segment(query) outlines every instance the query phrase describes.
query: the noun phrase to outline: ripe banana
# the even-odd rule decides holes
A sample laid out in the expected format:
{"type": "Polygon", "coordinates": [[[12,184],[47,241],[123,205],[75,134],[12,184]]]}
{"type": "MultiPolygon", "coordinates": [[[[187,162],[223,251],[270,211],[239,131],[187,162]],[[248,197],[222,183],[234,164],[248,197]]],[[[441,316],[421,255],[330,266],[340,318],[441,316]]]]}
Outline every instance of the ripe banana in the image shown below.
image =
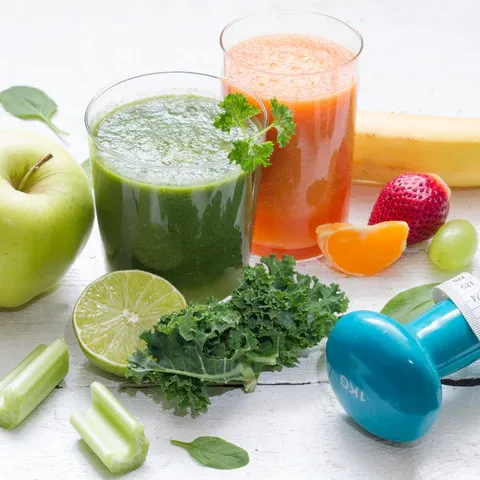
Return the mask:
{"type": "Polygon", "coordinates": [[[434,117],[387,113],[374,113],[361,111],[357,114],[353,172],[353,181],[366,181],[384,184],[397,175],[407,172],[419,172],[436,173],[451,187],[465,187],[480,186],[480,119],[445,117],[434,117]]]}

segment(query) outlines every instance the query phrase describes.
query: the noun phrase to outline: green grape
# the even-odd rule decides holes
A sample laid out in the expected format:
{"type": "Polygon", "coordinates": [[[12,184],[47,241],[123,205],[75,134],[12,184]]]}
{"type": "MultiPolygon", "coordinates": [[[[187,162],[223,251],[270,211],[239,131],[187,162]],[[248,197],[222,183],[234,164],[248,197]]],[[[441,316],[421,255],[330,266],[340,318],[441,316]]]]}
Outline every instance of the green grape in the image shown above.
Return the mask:
{"type": "Polygon", "coordinates": [[[443,225],[434,236],[429,249],[429,256],[432,262],[440,269],[450,271],[458,271],[463,269],[470,264],[475,255],[478,245],[478,235],[474,226],[468,221],[459,219],[450,221],[443,225]]]}

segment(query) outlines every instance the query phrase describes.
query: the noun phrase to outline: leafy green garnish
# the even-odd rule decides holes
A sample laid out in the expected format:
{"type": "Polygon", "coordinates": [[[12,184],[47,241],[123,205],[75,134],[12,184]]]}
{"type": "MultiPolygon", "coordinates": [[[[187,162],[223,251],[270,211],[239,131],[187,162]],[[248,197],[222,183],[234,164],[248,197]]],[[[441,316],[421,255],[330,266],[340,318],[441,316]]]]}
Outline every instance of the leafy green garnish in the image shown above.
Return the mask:
{"type": "Polygon", "coordinates": [[[259,166],[269,166],[271,163],[270,158],[274,148],[273,142],[269,141],[259,144],[244,140],[237,140],[232,143],[233,148],[230,152],[228,156],[231,163],[235,163],[241,166],[244,171],[249,172],[254,171],[259,166]]]}
{"type": "Polygon", "coordinates": [[[278,371],[285,367],[292,367],[297,365],[301,350],[317,345],[323,337],[327,336],[341,313],[346,312],[348,300],[337,284],[324,285],[315,277],[296,272],[294,259],[285,255],[281,261],[272,256],[263,258],[256,266],[244,266],[241,283],[229,300],[221,303],[211,298],[205,305],[191,304],[180,311],[163,316],[153,330],[144,332],[140,336],[146,343],[146,349],[130,356],[126,377],[137,383],[146,381],[160,386],[167,399],[173,401],[178,413],[190,410],[192,414],[206,411],[210,402],[207,390],[207,384],[242,384],[246,392],[252,392],[256,387],[259,374],[264,371],[278,371]]]}
{"type": "Polygon", "coordinates": [[[271,103],[272,113],[274,120],[272,124],[268,128],[274,127],[277,131],[277,142],[281,148],[284,148],[295,132],[296,125],[293,121],[293,115],[291,110],[285,105],[278,102],[276,98],[272,98],[271,103]]]}
{"type": "Polygon", "coordinates": [[[261,113],[260,109],[254,105],[248,103],[247,98],[243,95],[238,93],[236,94],[228,94],[219,105],[224,111],[214,120],[214,126],[221,129],[222,131],[229,132],[232,127],[237,126],[244,130],[245,123],[252,117],[261,113]]]}
{"type": "Polygon", "coordinates": [[[422,285],[401,292],[388,301],[381,311],[381,313],[389,316],[402,324],[406,324],[423,313],[434,305],[434,302],[432,296],[432,289],[439,283],[432,283],[430,284],[422,285]]]}
{"type": "Polygon", "coordinates": [[[218,437],[206,436],[202,436],[189,443],[175,440],[171,440],[171,443],[186,449],[190,455],[202,464],[208,467],[226,470],[239,468],[249,464],[249,454],[243,449],[218,437]]]}
{"type": "Polygon", "coordinates": [[[253,117],[261,113],[260,109],[256,106],[248,103],[247,98],[242,94],[236,93],[227,95],[219,105],[224,111],[214,120],[214,126],[228,133],[234,127],[239,127],[243,134],[243,139],[232,142],[232,149],[228,156],[231,163],[235,163],[241,166],[243,170],[249,172],[254,170],[258,166],[267,166],[271,164],[270,159],[275,145],[271,140],[258,144],[258,139],[262,137],[267,131],[273,128],[277,129],[277,143],[280,148],[284,148],[296,130],[292,112],[287,106],[279,103],[275,97],[271,101],[271,108],[273,120],[267,127],[250,136],[247,135],[246,123],[253,117]]]}
{"type": "Polygon", "coordinates": [[[17,118],[26,119],[39,119],[45,123],[58,135],[68,135],[68,133],[61,130],[56,127],[51,120],[57,109],[56,103],[46,94],[41,90],[33,87],[23,86],[15,86],[0,92],[0,102],[6,111],[17,118]]]}

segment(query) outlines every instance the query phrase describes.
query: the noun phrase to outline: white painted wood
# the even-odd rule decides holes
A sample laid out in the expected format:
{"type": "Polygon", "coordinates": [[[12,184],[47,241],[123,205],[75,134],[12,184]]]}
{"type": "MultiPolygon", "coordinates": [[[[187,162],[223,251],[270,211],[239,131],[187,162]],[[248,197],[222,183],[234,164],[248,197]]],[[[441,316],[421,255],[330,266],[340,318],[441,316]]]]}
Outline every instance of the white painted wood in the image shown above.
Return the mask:
{"type": "MultiPolygon", "coordinates": [[[[480,463],[478,454],[480,422],[477,406],[480,399],[480,389],[445,388],[445,404],[435,427],[423,441],[399,447],[369,437],[348,421],[327,386],[321,347],[316,348],[296,369],[261,376],[261,385],[249,396],[236,389],[214,397],[209,412],[195,419],[176,417],[139,390],[122,390],[119,394],[125,405],[145,423],[152,445],[146,465],[127,477],[132,479],[173,478],[194,478],[399,479],[477,479],[480,463]],[[168,444],[169,438],[189,439],[208,434],[221,436],[246,448],[252,457],[249,467],[235,472],[218,472],[198,466],[181,450],[168,444]]],[[[258,7],[259,1],[131,0],[19,0],[0,4],[0,90],[19,83],[43,88],[58,102],[57,124],[71,133],[65,146],[81,161],[88,156],[87,136],[83,126],[83,112],[88,101],[101,87],[128,76],[151,71],[182,69],[219,73],[222,64],[217,35],[227,20],[258,7]]],[[[294,6],[319,9],[347,20],[361,30],[367,43],[361,65],[360,107],[365,109],[432,114],[478,116],[480,112],[480,69],[475,57],[480,39],[480,19],[476,0],[405,0],[401,2],[374,0],[334,2],[294,2],[294,6]]],[[[64,385],[55,391],[23,425],[13,432],[0,431],[0,478],[38,480],[61,479],[113,478],[79,441],[68,421],[69,414],[89,404],[89,383],[98,379],[117,392],[118,380],[90,366],[76,344],[70,318],[74,303],[85,286],[105,271],[97,228],[84,251],[58,288],[22,309],[0,312],[0,377],[37,345],[64,336],[70,346],[72,365],[64,385]]],[[[426,282],[440,281],[448,277],[429,266],[425,244],[410,249],[405,256],[383,275],[366,279],[348,278],[326,269],[320,261],[302,262],[300,270],[318,275],[324,282],[337,281],[349,295],[352,309],[378,309],[397,291],[426,282]]],[[[480,228],[479,189],[453,191],[451,218],[467,218],[480,228]]],[[[354,187],[351,220],[365,222],[378,189],[371,187],[354,187]]],[[[20,128],[56,138],[42,123],[17,121],[0,110],[0,128],[20,128]]],[[[263,6],[292,7],[292,1],[262,1],[263,6]]],[[[472,271],[480,274],[480,255],[472,266],[472,271]]]]}
{"type": "MultiPolygon", "coordinates": [[[[447,388],[443,410],[431,433],[422,441],[403,446],[382,442],[364,433],[349,421],[334,398],[327,384],[294,386],[261,386],[252,394],[245,394],[236,388],[213,398],[210,412],[198,418],[176,417],[162,410],[151,390],[152,398],[141,391],[119,392],[113,389],[127,408],[146,424],[146,433],[151,440],[150,452],[146,462],[140,469],[128,475],[127,479],[182,478],[217,479],[227,478],[284,479],[356,479],[377,480],[436,479],[478,479],[478,432],[480,428],[480,417],[477,412],[478,392],[470,388],[447,388]],[[203,434],[218,435],[248,449],[251,461],[244,469],[226,473],[201,467],[183,450],[169,444],[170,439],[189,441],[203,434]]],[[[2,457],[1,479],[69,479],[114,478],[89,450],[69,423],[71,413],[87,406],[90,400],[88,388],[73,388],[67,380],[65,387],[55,390],[27,421],[15,430],[0,434],[0,450],[2,457]]]]}

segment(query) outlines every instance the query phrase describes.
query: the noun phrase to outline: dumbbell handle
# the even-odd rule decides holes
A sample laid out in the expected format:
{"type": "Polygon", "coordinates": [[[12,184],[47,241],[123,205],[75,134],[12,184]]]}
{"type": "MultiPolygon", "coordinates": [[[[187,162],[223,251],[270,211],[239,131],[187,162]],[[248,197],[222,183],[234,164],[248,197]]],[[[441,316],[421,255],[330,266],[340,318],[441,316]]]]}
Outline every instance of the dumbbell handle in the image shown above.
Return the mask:
{"type": "Polygon", "coordinates": [[[437,368],[440,378],[447,376],[465,367],[480,358],[480,342],[463,315],[453,301],[449,299],[444,299],[404,327],[418,338],[423,347],[428,351],[437,368]]]}

